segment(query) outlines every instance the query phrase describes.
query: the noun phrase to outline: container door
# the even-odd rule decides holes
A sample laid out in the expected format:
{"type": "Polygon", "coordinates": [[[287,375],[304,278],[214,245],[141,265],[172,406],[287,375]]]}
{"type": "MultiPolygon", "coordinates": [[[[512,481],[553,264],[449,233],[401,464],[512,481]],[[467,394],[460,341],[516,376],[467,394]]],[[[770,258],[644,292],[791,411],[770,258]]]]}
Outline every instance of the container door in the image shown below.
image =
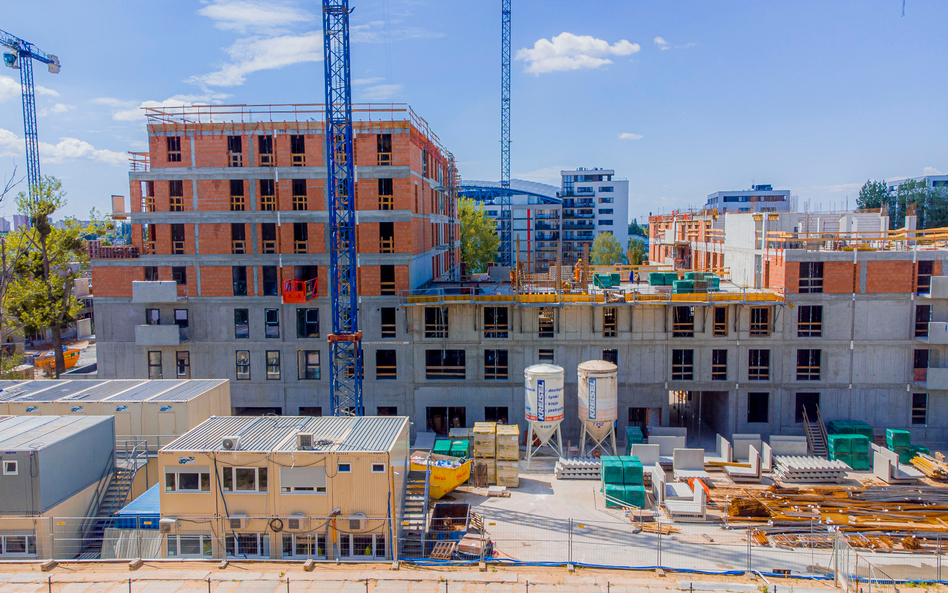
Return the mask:
{"type": "Polygon", "coordinates": [[[158,417],[158,446],[161,447],[171,442],[176,435],[175,424],[175,417],[174,412],[159,412],[158,417]]]}

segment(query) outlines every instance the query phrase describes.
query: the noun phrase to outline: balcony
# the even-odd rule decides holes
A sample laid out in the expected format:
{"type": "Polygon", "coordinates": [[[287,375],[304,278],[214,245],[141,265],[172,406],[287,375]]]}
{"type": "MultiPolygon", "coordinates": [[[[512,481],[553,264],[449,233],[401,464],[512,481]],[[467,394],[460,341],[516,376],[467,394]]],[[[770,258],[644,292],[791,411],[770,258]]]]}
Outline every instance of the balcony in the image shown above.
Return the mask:
{"type": "Polygon", "coordinates": [[[187,332],[187,328],[182,328],[175,324],[167,324],[165,325],[139,325],[135,326],[135,342],[137,346],[178,346],[188,340],[187,332]]]}
{"type": "Polygon", "coordinates": [[[87,248],[87,252],[90,259],[131,259],[140,257],[140,252],[138,246],[105,246],[101,245],[101,240],[91,240],[86,243],[87,248]]]}
{"type": "Polygon", "coordinates": [[[948,390],[948,368],[923,368],[921,369],[914,369],[913,374],[913,382],[916,386],[929,391],[939,391],[948,390]]]}
{"type": "Polygon", "coordinates": [[[595,200],[587,198],[581,199],[572,198],[574,199],[564,199],[562,206],[564,208],[595,208],[595,200]]]}
{"type": "Polygon", "coordinates": [[[935,299],[948,299],[948,276],[931,276],[930,290],[928,294],[921,295],[919,296],[935,299]]]}
{"type": "Polygon", "coordinates": [[[283,284],[283,304],[302,304],[318,297],[318,279],[314,278],[309,280],[301,279],[286,280],[283,284]]]}
{"type": "Polygon", "coordinates": [[[916,340],[928,344],[943,345],[948,344],[948,323],[942,322],[928,322],[928,335],[923,337],[916,337],[916,340]]]}
{"type": "Polygon", "coordinates": [[[562,230],[566,231],[577,230],[593,230],[595,226],[593,222],[574,222],[572,223],[566,223],[562,226],[562,230]]]}
{"type": "Polygon", "coordinates": [[[537,230],[559,230],[559,223],[541,222],[537,221],[534,227],[537,230]]]}
{"type": "Polygon", "coordinates": [[[178,302],[178,284],[174,281],[133,281],[132,286],[133,292],[132,303],[152,304],[155,303],[174,303],[178,302]]]}

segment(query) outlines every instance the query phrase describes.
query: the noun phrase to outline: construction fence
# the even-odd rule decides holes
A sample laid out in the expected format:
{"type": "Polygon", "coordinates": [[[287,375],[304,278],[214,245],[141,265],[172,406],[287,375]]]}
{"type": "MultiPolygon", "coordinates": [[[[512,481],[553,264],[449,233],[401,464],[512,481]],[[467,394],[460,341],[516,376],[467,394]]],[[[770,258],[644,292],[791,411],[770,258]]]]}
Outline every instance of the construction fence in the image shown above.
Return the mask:
{"type": "Polygon", "coordinates": [[[493,509],[474,526],[452,519],[430,519],[423,535],[422,557],[406,557],[393,540],[403,536],[399,518],[303,517],[280,518],[266,517],[190,517],[173,521],[139,517],[81,518],[0,518],[0,560],[110,560],[209,559],[339,562],[389,562],[395,559],[423,565],[486,563],[550,566],[563,565],[721,574],[759,573],[768,576],[789,576],[831,581],[835,576],[841,588],[867,593],[903,582],[941,582],[948,543],[940,535],[848,533],[816,522],[804,527],[766,530],[704,523],[674,523],[663,520],[629,520],[618,516],[599,520],[554,519],[525,512],[493,509]],[[465,533],[483,543],[478,554],[454,552],[448,559],[431,557],[438,542],[457,543],[465,533]]]}

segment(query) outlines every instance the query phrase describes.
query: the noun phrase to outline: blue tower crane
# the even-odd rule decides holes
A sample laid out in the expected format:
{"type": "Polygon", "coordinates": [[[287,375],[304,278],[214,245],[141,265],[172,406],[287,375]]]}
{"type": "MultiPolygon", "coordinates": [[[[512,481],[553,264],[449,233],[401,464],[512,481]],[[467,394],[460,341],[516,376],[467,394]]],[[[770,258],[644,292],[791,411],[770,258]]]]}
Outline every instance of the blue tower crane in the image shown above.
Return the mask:
{"type": "Polygon", "coordinates": [[[515,262],[512,253],[512,227],[510,181],[510,106],[511,52],[511,0],[502,0],[502,77],[501,100],[501,191],[499,196],[500,204],[501,231],[499,253],[499,258],[501,265],[513,266],[515,262]]]}
{"type": "Polygon", "coordinates": [[[40,163],[32,63],[34,59],[47,65],[50,73],[57,74],[60,70],[60,62],[57,56],[45,53],[24,40],[0,30],[0,44],[14,50],[3,54],[4,64],[10,68],[19,69],[21,82],[28,184],[30,197],[35,199],[40,179],[40,163]]]}
{"type": "Polygon", "coordinates": [[[332,314],[332,333],[327,337],[331,345],[330,376],[332,414],[338,416],[363,416],[362,383],[362,334],[359,330],[355,222],[355,206],[349,34],[349,0],[323,0],[323,17],[326,120],[325,124],[330,245],[330,290],[332,314]]]}

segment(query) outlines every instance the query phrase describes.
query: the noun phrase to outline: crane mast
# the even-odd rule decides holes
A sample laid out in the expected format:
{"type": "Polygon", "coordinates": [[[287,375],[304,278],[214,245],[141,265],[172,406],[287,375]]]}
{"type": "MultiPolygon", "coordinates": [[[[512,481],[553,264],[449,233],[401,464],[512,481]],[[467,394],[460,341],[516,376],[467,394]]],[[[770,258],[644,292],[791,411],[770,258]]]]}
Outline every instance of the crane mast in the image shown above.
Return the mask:
{"type": "Polygon", "coordinates": [[[0,44],[9,48],[14,52],[4,52],[3,59],[6,66],[20,70],[26,160],[27,164],[27,180],[31,199],[36,199],[36,194],[40,180],[40,164],[32,61],[36,60],[47,65],[50,73],[57,74],[60,70],[60,62],[57,56],[43,52],[29,43],[0,29],[0,44]]]}
{"type": "Polygon", "coordinates": [[[512,254],[512,227],[510,181],[510,97],[511,43],[511,0],[502,0],[502,72],[501,105],[501,179],[500,206],[501,230],[499,256],[501,265],[511,266],[515,263],[512,254]]]}
{"type": "Polygon", "coordinates": [[[323,0],[324,59],[326,120],[325,125],[329,222],[330,230],[330,290],[332,314],[332,333],[327,337],[331,346],[330,361],[331,404],[333,416],[363,416],[362,387],[362,361],[361,334],[358,321],[358,298],[355,223],[355,204],[349,38],[349,0],[323,0]]]}

